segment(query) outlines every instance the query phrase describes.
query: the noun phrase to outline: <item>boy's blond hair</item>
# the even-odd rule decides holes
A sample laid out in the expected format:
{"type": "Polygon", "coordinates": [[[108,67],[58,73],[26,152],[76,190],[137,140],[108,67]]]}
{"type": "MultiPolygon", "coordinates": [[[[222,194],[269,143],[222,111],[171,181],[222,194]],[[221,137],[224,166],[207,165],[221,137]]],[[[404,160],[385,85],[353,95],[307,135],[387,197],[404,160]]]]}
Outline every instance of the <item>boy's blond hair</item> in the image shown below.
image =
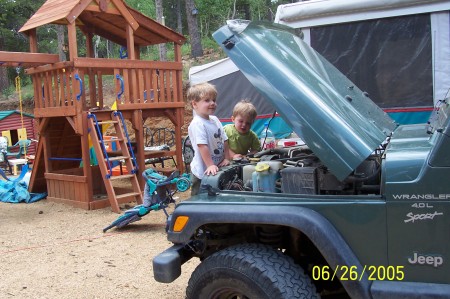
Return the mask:
{"type": "Polygon", "coordinates": [[[204,83],[200,83],[192,86],[188,89],[187,94],[187,100],[190,102],[195,101],[193,102],[198,102],[202,100],[205,96],[208,96],[214,99],[216,99],[217,95],[217,91],[214,85],[206,82],[204,83]]]}
{"type": "Polygon", "coordinates": [[[252,121],[253,123],[256,118],[257,114],[257,112],[255,106],[247,99],[243,99],[245,100],[242,100],[236,104],[233,110],[232,116],[235,117],[239,115],[245,117],[249,117],[252,121]]]}

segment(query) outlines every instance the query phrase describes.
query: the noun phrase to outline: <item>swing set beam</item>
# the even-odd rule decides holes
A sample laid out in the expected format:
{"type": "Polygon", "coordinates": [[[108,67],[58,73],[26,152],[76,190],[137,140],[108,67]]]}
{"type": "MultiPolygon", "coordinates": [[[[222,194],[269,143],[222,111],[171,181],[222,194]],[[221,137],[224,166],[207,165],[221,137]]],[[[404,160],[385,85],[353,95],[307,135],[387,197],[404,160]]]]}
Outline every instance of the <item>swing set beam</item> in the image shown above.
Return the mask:
{"type": "Polygon", "coordinates": [[[0,51],[0,66],[15,67],[19,66],[24,67],[30,67],[37,66],[45,64],[50,64],[55,63],[59,61],[59,55],[55,54],[38,53],[22,52],[14,52],[0,51]]]}

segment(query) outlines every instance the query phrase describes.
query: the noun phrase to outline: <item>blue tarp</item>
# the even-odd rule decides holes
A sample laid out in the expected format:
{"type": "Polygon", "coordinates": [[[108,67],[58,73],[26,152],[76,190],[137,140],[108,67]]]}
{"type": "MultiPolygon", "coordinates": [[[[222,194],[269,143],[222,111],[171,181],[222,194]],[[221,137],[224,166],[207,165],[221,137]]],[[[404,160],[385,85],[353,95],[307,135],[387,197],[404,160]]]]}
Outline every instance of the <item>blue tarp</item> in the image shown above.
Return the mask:
{"type": "Polygon", "coordinates": [[[19,182],[15,181],[0,181],[0,201],[10,203],[21,203],[19,202],[31,203],[35,202],[46,197],[48,193],[29,193],[27,189],[26,183],[22,181],[19,182]]]}
{"type": "Polygon", "coordinates": [[[1,168],[0,173],[6,181],[0,180],[0,201],[8,203],[18,203],[23,202],[28,203],[32,203],[47,197],[47,193],[29,193],[28,190],[27,183],[23,180],[25,175],[28,171],[28,167],[26,164],[22,169],[22,174],[17,178],[12,180],[8,179],[1,168]]]}

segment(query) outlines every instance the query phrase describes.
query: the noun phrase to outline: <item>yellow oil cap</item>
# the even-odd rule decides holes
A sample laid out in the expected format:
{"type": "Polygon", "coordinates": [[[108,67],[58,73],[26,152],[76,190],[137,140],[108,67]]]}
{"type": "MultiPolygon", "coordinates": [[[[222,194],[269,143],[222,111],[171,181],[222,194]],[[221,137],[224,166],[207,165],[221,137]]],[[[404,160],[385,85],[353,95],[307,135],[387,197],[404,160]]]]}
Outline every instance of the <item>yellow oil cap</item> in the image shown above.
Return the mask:
{"type": "Polygon", "coordinates": [[[259,172],[268,171],[270,167],[270,165],[266,163],[260,163],[256,165],[255,170],[259,172]]]}

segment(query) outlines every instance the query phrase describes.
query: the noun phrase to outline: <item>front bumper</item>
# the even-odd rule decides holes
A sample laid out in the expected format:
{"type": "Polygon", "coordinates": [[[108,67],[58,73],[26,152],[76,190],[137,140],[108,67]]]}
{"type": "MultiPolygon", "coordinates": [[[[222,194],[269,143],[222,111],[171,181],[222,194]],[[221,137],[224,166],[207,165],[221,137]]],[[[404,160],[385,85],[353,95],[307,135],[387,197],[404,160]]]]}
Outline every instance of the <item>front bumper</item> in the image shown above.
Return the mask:
{"type": "Polygon", "coordinates": [[[154,279],[159,282],[164,283],[170,283],[172,282],[181,275],[181,265],[193,257],[193,252],[186,249],[184,244],[176,244],[157,255],[153,260],[153,267],[154,279]]]}

